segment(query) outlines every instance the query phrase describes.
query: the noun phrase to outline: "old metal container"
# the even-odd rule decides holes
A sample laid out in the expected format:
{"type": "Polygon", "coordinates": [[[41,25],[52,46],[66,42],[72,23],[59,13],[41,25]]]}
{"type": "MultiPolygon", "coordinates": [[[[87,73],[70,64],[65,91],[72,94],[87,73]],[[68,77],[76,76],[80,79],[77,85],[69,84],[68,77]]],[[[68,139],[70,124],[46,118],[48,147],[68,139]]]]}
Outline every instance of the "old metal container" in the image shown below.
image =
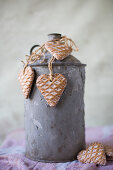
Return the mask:
{"type": "MultiPolygon", "coordinates": [[[[43,63],[37,62],[31,65],[35,72],[35,78],[30,97],[29,99],[25,99],[25,122],[26,144],[26,157],[30,158],[30,159],[38,161],[51,162],[63,162],[75,160],[77,155],[80,150],[84,149],[85,145],[85,136],[84,113],[84,94],[85,72],[85,65],[80,63],[81,62],[71,55],[65,59],[61,61],[54,61],[53,66],[53,73],[60,73],[64,75],[67,79],[67,85],[63,94],[56,107],[50,107],[45,100],[42,95],[39,91],[36,86],[36,79],[39,75],[44,74],[49,74],[47,60],[43,63]]],[[[62,36],[59,34],[49,34],[49,40],[59,38],[62,36]]],[[[46,53],[46,58],[50,58],[50,53],[46,53]]]]}

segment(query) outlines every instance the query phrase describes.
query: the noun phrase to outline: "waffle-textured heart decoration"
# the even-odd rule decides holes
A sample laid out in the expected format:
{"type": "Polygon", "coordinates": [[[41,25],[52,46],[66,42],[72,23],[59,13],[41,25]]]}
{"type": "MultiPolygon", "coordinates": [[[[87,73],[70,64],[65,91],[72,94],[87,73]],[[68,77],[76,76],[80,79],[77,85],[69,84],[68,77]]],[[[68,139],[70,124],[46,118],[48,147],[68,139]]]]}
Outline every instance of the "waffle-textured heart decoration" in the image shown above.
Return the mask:
{"type": "Polygon", "coordinates": [[[91,144],[90,144],[87,149],[80,152],[79,153],[77,157],[78,160],[83,163],[94,163],[100,165],[106,165],[106,156],[104,151],[104,147],[101,143],[95,142],[91,144]]]}
{"type": "Polygon", "coordinates": [[[53,74],[52,77],[52,82],[50,79],[50,75],[45,74],[41,75],[38,77],[36,82],[37,86],[37,87],[44,97],[46,101],[47,101],[50,106],[56,106],[56,105],[58,102],[66,86],[67,82],[66,77],[65,79],[64,75],[57,73],[58,74],[53,74]]]}
{"type": "Polygon", "coordinates": [[[45,48],[58,60],[62,60],[68,56],[72,51],[72,48],[63,42],[57,41],[49,41],[45,43],[45,48]]]}
{"type": "Polygon", "coordinates": [[[104,145],[105,152],[107,156],[113,157],[113,147],[112,147],[108,145],[104,145]]]}
{"type": "Polygon", "coordinates": [[[18,76],[18,77],[21,87],[23,94],[26,99],[28,98],[30,93],[32,84],[33,82],[34,76],[34,72],[30,66],[29,66],[24,69],[26,70],[23,69],[21,70],[18,76]]]}

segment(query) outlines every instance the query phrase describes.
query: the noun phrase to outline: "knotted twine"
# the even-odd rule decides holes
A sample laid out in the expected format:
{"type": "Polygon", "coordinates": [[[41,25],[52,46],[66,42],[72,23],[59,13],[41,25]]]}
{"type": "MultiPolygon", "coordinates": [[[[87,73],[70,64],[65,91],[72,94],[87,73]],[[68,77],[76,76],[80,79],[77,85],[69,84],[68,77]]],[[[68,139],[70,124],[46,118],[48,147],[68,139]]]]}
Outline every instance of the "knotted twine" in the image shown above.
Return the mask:
{"type": "Polygon", "coordinates": [[[26,58],[26,64],[24,61],[20,61],[24,64],[24,67],[23,72],[25,72],[25,70],[28,65],[28,64],[32,64],[36,62],[36,61],[41,59],[42,55],[43,57],[43,61],[42,59],[41,64],[45,59],[45,54],[46,50],[44,46],[46,45],[42,45],[42,46],[38,48],[38,49],[33,52],[32,53],[31,55],[27,55],[25,56],[26,58]]]}
{"type": "Polygon", "coordinates": [[[58,39],[54,40],[51,41],[55,41],[57,44],[57,41],[64,43],[65,45],[70,47],[70,49],[71,47],[73,51],[78,51],[79,50],[77,46],[73,40],[65,36],[61,36],[63,37],[59,40],[58,39]],[[74,47],[76,48],[73,48],[74,47]]]}
{"type": "MultiPolygon", "coordinates": [[[[45,58],[45,52],[47,51],[45,47],[45,44],[44,44],[41,46],[33,52],[32,53],[29,57],[29,55],[26,55],[26,63],[25,63],[22,61],[24,63],[24,67],[23,72],[25,72],[25,70],[28,65],[28,64],[32,64],[36,62],[36,61],[41,59],[41,57],[43,57],[43,61],[42,59],[41,63],[44,62],[45,58]]],[[[62,38],[60,39],[55,39],[47,42],[56,42],[54,43],[60,42],[65,44],[65,45],[70,47],[71,48],[73,49],[71,50],[77,51],[79,50],[75,43],[72,39],[65,37],[67,36],[62,36],[62,38]]],[[[52,64],[55,59],[55,58],[52,54],[52,56],[48,64],[48,66],[50,73],[50,79],[52,82],[52,74],[53,76],[52,68],[52,64]]]]}

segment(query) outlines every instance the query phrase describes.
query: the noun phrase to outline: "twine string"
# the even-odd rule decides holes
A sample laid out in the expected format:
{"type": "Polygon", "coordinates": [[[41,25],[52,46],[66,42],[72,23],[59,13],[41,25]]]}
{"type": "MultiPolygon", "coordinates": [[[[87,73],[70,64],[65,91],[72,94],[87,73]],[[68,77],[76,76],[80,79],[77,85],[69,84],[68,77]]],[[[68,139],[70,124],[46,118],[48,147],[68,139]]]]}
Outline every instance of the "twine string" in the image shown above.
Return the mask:
{"type": "Polygon", "coordinates": [[[65,36],[61,36],[63,37],[60,39],[55,39],[47,42],[53,42],[57,43],[62,42],[60,43],[65,43],[66,46],[72,48],[72,50],[77,51],[79,51],[79,49],[73,40],[65,36]],[[73,48],[74,47],[76,48],[73,48]]]}
{"type": "Polygon", "coordinates": [[[55,59],[55,58],[56,57],[52,56],[48,64],[48,66],[50,73],[50,79],[52,82],[53,77],[52,64],[55,59]]]}
{"type": "MultiPolygon", "coordinates": [[[[61,43],[65,43],[66,46],[72,48],[72,50],[78,51],[79,50],[77,46],[73,40],[69,38],[68,38],[65,36],[63,36],[59,41],[58,39],[52,40],[52,42],[56,42],[56,43],[60,41],[61,43]],[[73,48],[74,45],[75,48],[73,48]]],[[[52,81],[53,72],[52,71],[52,64],[55,59],[55,58],[53,55],[48,65],[50,73],[50,80],[52,81]]]]}
{"type": "Polygon", "coordinates": [[[27,57],[26,60],[29,64],[32,64],[38,60],[40,60],[41,57],[44,57],[44,59],[40,62],[44,61],[45,57],[45,51],[46,53],[45,44],[44,44],[41,46],[33,52],[32,53],[29,57],[28,55],[28,59],[27,57]]]}
{"type": "Polygon", "coordinates": [[[42,59],[41,63],[44,62],[45,58],[45,53],[47,50],[45,48],[45,44],[43,45],[33,52],[32,53],[31,55],[27,55],[25,56],[26,58],[26,63],[23,61],[21,61],[24,65],[23,73],[25,73],[25,70],[28,65],[28,64],[32,64],[36,62],[36,61],[41,59],[41,57],[43,57],[43,61],[42,59]]]}
{"type": "Polygon", "coordinates": [[[68,38],[65,36],[64,36],[58,41],[65,43],[67,47],[68,46],[72,48],[72,50],[78,51],[79,50],[77,46],[73,40],[69,38],[68,38]],[[74,45],[75,48],[73,48],[74,45]]]}
{"type": "MultiPolygon", "coordinates": [[[[46,51],[45,44],[41,45],[43,46],[38,46],[40,47],[33,52],[32,53],[31,55],[26,55],[26,62],[25,64],[23,60],[22,62],[24,63],[24,67],[23,72],[25,72],[25,70],[28,65],[28,64],[32,64],[36,62],[36,61],[41,59],[42,56],[43,58],[41,62],[40,60],[40,63],[44,62],[45,58],[45,54],[47,50],[46,51]]],[[[77,46],[73,40],[69,38],[65,37],[67,36],[62,36],[62,38],[60,39],[56,39],[49,41],[52,42],[50,41],[57,43],[59,43],[60,42],[65,44],[67,48],[68,47],[72,48],[72,50],[77,51],[79,50],[77,46]]],[[[48,66],[50,73],[50,79],[52,82],[52,74],[53,76],[52,68],[52,64],[55,59],[55,58],[53,55],[48,64],[48,66]]]]}

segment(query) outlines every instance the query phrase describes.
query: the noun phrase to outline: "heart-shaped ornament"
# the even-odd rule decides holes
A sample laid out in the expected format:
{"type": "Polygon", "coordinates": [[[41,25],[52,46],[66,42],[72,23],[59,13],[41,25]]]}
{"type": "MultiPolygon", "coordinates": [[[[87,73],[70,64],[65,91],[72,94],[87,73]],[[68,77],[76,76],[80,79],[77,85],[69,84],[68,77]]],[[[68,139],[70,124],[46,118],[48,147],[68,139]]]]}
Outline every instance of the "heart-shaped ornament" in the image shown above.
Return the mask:
{"type": "Polygon", "coordinates": [[[101,143],[95,142],[91,144],[90,144],[88,148],[87,149],[80,152],[79,153],[77,157],[78,160],[83,163],[94,163],[100,165],[106,165],[106,156],[104,151],[104,147],[101,143]]]}
{"type": "Polygon", "coordinates": [[[23,69],[21,70],[18,76],[18,77],[21,87],[23,94],[26,99],[28,98],[30,93],[32,84],[33,82],[34,76],[34,72],[30,66],[29,66],[24,69],[26,70],[23,69]]]}
{"type": "Polygon", "coordinates": [[[65,43],[58,41],[49,41],[45,43],[45,48],[58,60],[62,60],[68,56],[72,51],[72,48],[65,44],[65,43]]]}
{"type": "Polygon", "coordinates": [[[56,105],[58,102],[66,86],[67,82],[66,78],[61,74],[57,73],[58,74],[54,74],[52,77],[52,82],[50,79],[50,75],[45,74],[41,75],[38,77],[36,82],[37,86],[37,87],[44,97],[47,102],[50,106],[56,106],[56,105]]]}

